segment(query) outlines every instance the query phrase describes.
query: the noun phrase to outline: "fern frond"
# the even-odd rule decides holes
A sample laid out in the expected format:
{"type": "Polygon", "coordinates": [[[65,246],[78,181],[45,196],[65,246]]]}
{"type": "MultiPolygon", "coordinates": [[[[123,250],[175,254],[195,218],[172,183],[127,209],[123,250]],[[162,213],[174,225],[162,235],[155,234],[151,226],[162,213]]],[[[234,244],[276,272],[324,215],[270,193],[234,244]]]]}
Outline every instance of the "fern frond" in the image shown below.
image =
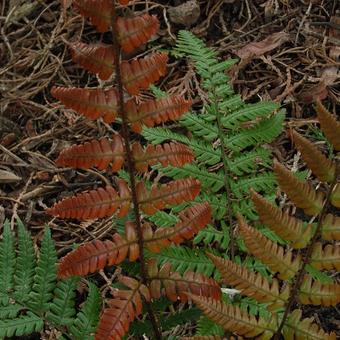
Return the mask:
{"type": "Polygon", "coordinates": [[[144,127],[142,133],[143,137],[150,142],[154,144],[159,144],[165,141],[172,140],[176,141],[189,145],[190,141],[187,137],[177,133],[175,133],[169,129],[160,127],[150,128],[144,127]]]}
{"type": "Polygon", "coordinates": [[[199,272],[203,274],[208,277],[210,277],[214,274],[215,266],[211,262],[205,255],[204,252],[198,249],[193,250],[193,249],[183,246],[176,246],[175,245],[165,248],[159,253],[153,253],[146,251],[147,258],[155,258],[159,264],[164,264],[168,262],[172,264],[173,270],[182,274],[186,272],[186,271],[199,272]]]}
{"type": "Polygon", "coordinates": [[[56,287],[54,291],[54,296],[53,300],[50,304],[50,310],[47,314],[47,318],[55,324],[58,325],[65,326],[63,325],[69,326],[73,323],[74,317],[76,313],[75,306],[76,288],[80,278],[74,277],[64,280],[58,282],[56,287]]]}
{"type": "MultiPolygon", "coordinates": [[[[121,236],[117,233],[113,235],[113,241],[106,240],[106,241],[95,240],[87,243],[74,250],[63,258],[60,263],[58,273],[59,278],[63,278],[75,275],[86,275],[104,268],[105,266],[109,266],[120,263],[129,256],[129,261],[135,261],[139,256],[140,252],[136,230],[133,222],[127,221],[125,224],[125,238],[121,236]]],[[[189,239],[208,223],[211,217],[210,206],[206,203],[204,204],[197,204],[182,211],[179,215],[179,221],[174,227],[164,228],[159,228],[154,232],[149,224],[143,225],[143,238],[145,247],[153,252],[158,252],[163,248],[172,243],[180,244],[185,240],[189,239]]]]}
{"type": "Polygon", "coordinates": [[[150,301],[150,293],[147,287],[136,280],[128,277],[123,276],[118,280],[130,289],[128,290],[118,290],[112,291],[113,299],[108,301],[109,307],[104,310],[97,329],[95,337],[96,340],[109,339],[120,339],[128,331],[130,323],[134,320],[136,316],[140,315],[142,311],[142,296],[146,301],[150,301]]]}
{"type": "Polygon", "coordinates": [[[241,108],[237,110],[235,110],[231,113],[221,118],[221,122],[224,127],[228,129],[234,130],[242,128],[242,123],[243,123],[259,119],[259,118],[267,116],[275,110],[279,108],[278,104],[274,102],[268,102],[263,101],[256,103],[248,104],[241,108]]]}
{"type": "Polygon", "coordinates": [[[268,239],[255,229],[248,226],[240,215],[238,215],[238,220],[240,231],[245,241],[247,247],[250,252],[264,263],[274,272],[279,272],[279,278],[285,280],[294,277],[298,270],[299,269],[301,260],[299,254],[294,260],[292,257],[293,255],[291,251],[285,251],[283,247],[279,246],[268,239]]]}
{"type": "Polygon", "coordinates": [[[260,195],[255,192],[256,191],[251,190],[251,198],[254,203],[262,223],[269,227],[277,234],[284,239],[292,242],[292,246],[297,249],[305,247],[310,240],[312,235],[312,229],[310,225],[304,228],[302,221],[282,211],[277,207],[266,200],[260,195]]]}
{"type": "Polygon", "coordinates": [[[263,148],[259,147],[254,150],[246,152],[241,152],[243,153],[234,157],[235,158],[228,159],[228,165],[230,172],[238,176],[240,176],[255,172],[259,167],[259,166],[263,167],[267,167],[271,165],[272,161],[271,156],[272,156],[270,151],[263,148]]]}
{"type": "Polygon", "coordinates": [[[0,303],[6,305],[8,301],[7,295],[13,288],[14,284],[13,277],[15,270],[16,259],[14,245],[14,237],[10,229],[9,221],[7,219],[4,224],[2,240],[0,244],[0,303]]]}
{"type": "Polygon", "coordinates": [[[211,225],[208,225],[207,227],[199,231],[199,232],[193,240],[194,244],[199,244],[197,243],[203,242],[205,246],[209,246],[215,243],[218,243],[219,248],[223,250],[227,249],[230,240],[229,239],[229,234],[224,231],[226,230],[218,230],[211,225]]]}
{"type": "Polygon", "coordinates": [[[283,122],[285,118],[284,112],[280,111],[269,118],[261,121],[257,124],[255,126],[238,131],[231,135],[225,138],[225,144],[230,150],[235,152],[239,152],[248,147],[261,144],[270,142],[279,135],[282,131],[283,122]]]}
{"type": "Polygon", "coordinates": [[[190,149],[190,148],[183,144],[170,142],[171,143],[165,143],[162,145],[158,145],[148,144],[144,150],[139,142],[132,145],[132,151],[133,157],[135,162],[136,170],[141,172],[145,172],[149,169],[147,168],[160,162],[164,167],[168,165],[180,167],[184,166],[185,164],[193,162],[194,158],[193,152],[190,149]]]}
{"type": "Polygon", "coordinates": [[[147,89],[151,83],[155,82],[161,77],[165,74],[167,65],[168,58],[167,54],[163,53],[155,53],[155,54],[138,59],[135,59],[130,62],[124,61],[121,63],[122,81],[127,91],[130,95],[137,95],[141,89],[147,89]]]}
{"type": "Polygon", "coordinates": [[[84,304],[78,314],[70,328],[70,332],[75,339],[93,340],[93,336],[90,335],[95,332],[99,319],[100,311],[102,303],[101,302],[101,296],[97,286],[90,282],[88,283],[89,289],[88,296],[84,304]]]}
{"type": "Polygon", "coordinates": [[[92,190],[88,192],[84,192],[72,197],[66,198],[57,203],[51,208],[47,209],[48,214],[62,218],[74,218],[80,220],[99,218],[106,216],[110,216],[119,209],[119,216],[122,217],[127,214],[130,203],[130,194],[128,190],[126,182],[122,181],[118,181],[119,193],[112,187],[100,188],[96,190],[92,190]]]}
{"type": "Polygon", "coordinates": [[[289,296],[289,290],[288,285],[281,293],[279,290],[279,284],[277,280],[273,279],[271,284],[266,278],[232,262],[228,260],[220,258],[211,254],[207,254],[221,274],[224,282],[232,286],[241,291],[241,294],[255,298],[257,301],[262,302],[269,303],[269,310],[275,310],[284,306],[289,296]]]}
{"type": "Polygon", "coordinates": [[[334,305],[340,303],[340,284],[323,284],[318,281],[313,280],[311,276],[306,275],[299,289],[298,298],[300,303],[307,304],[327,306],[334,305]]]}
{"type": "Polygon", "coordinates": [[[335,340],[336,336],[334,332],[329,334],[325,332],[314,322],[313,324],[314,318],[309,318],[301,319],[302,315],[302,311],[300,309],[296,309],[289,315],[284,327],[283,328],[283,334],[285,339],[304,339],[327,340],[335,340]]]}
{"type": "Polygon", "coordinates": [[[237,198],[242,199],[245,193],[248,193],[251,188],[257,191],[268,192],[272,192],[276,183],[275,178],[273,174],[269,172],[264,173],[250,176],[241,178],[235,181],[231,181],[230,185],[233,193],[237,198]]]}
{"type": "Polygon", "coordinates": [[[179,96],[166,96],[168,97],[163,97],[157,100],[149,100],[137,105],[132,101],[129,101],[126,106],[127,115],[133,131],[137,133],[141,133],[143,124],[148,127],[152,127],[158,124],[166,122],[172,120],[177,120],[182,114],[190,109],[192,102],[183,98],[179,96]]]}
{"type": "Polygon", "coordinates": [[[144,241],[146,248],[153,252],[160,252],[162,248],[172,243],[178,244],[186,240],[190,239],[211,220],[211,210],[208,203],[197,204],[182,211],[179,215],[180,220],[174,227],[164,228],[158,228],[152,236],[152,228],[144,228],[144,241]]]}
{"type": "Polygon", "coordinates": [[[50,230],[46,227],[40,250],[40,255],[35,270],[34,281],[33,285],[32,290],[29,295],[28,305],[35,311],[47,311],[49,308],[49,303],[53,296],[53,290],[55,286],[55,282],[57,278],[57,255],[54,242],[51,236],[50,230]]]}
{"type": "Polygon", "coordinates": [[[0,312],[0,320],[12,319],[17,318],[19,312],[24,309],[24,307],[18,304],[10,304],[5,306],[1,305],[0,312]]]}
{"type": "Polygon", "coordinates": [[[14,274],[15,288],[14,295],[17,300],[22,303],[27,300],[32,287],[34,274],[34,269],[36,264],[33,245],[29,232],[28,232],[20,219],[17,219],[18,233],[18,250],[17,254],[15,276],[14,274]]]}
{"type": "Polygon", "coordinates": [[[217,127],[202,118],[196,114],[195,114],[188,112],[184,114],[180,120],[181,125],[184,126],[197,137],[202,138],[208,141],[212,141],[216,139],[218,135],[218,131],[217,127]]]}
{"type": "Polygon", "coordinates": [[[312,266],[320,270],[323,269],[330,270],[334,269],[338,271],[340,270],[340,246],[338,245],[328,244],[323,247],[321,243],[317,243],[314,247],[310,262],[312,266]]]}
{"type": "Polygon", "coordinates": [[[16,336],[20,337],[21,336],[28,335],[35,332],[40,332],[43,328],[44,323],[42,319],[36,315],[29,311],[27,311],[26,315],[20,316],[19,318],[0,320],[0,337],[3,338],[7,337],[10,338],[16,336]]]}
{"type": "Polygon", "coordinates": [[[329,182],[333,181],[335,174],[336,167],[334,162],[330,160],[320,152],[314,144],[307,139],[300,135],[300,134],[293,130],[292,135],[293,133],[293,139],[297,148],[301,153],[303,159],[311,170],[317,177],[320,181],[329,182]]]}
{"type": "Polygon", "coordinates": [[[326,240],[336,240],[336,241],[340,240],[340,217],[331,214],[327,214],[322,222],[322,228],[321,230],[322,238],[326,240]]]}
{"type": "Polygon", "coordinates": [[[124,150],[123,141],[120,135],[115,134],[112,140],[105,138],[98,140],[92,140],[83,144],[78,145],[74,145],[62,151],[56,161],[56,164],[61,167],[66,166],[77,168],[82,168],[87,169],[91,167],[96,167],[101,170],[106,169],[112,162],[112,172],[118,172],[121,168],[124,161],[124,150]]]}
{"type": "Polygon", "coordinates": [[[330,202],[334,207],[339,208],[340,208],[340,184],[336,184],[331,194],[330,198],[330,202]]]}
{"type": "Polygon", "coordinates": [[[184,178],[186,179],[181,179],[170,182],[159,187],[156,184],[151,187],[150,191],[146,189],[145,183],[141,182],[137,183],[136,188],[138,200],[141,209],[147,214],[152,215],[162,208],[163,210],[166,206],[171,205],[179,204],[184,202],[193,200],[199,193],[200,189],[200,183],[198,180],[190,178],[184,178]]]}
{"type": "Polygon", "coordinates": [[[272,320],[268,321],[262,318],[257,318],[243,311],[239,308],[235,306],[224,304],[222,302],[206,297],[199,297],[191,294],[187,294],[203,312],[207,316],[215,322],[223,327],[224,329],[229,330],[247,338],[253,338],[268,340],[272,337],[275,332],[275,321],[273,317],[272,320]]]}
{"type": "Polygon", "coordinates": [[[86,70],[94,74],[98,74],[98,77],[103,80],[108,80],[114,72],[114,50],[112,45],[102,44],[87,44],[80,42],[76,42],[69,45],[71,52],[72,60],[86,70]]]}
{"type": "Polygon", "coordinates": [[[155,169],[160,170],[163,174],[176,179],[187,178],[185,177],[191,176],[198,179],[200,181],[202,188],[209,189],[213,192],[218,192],[224,185],[224,180],[222,172],[216,173],[207,171],[207,170],[199,168],[196,164],[187,164],[180,168],[169,166],[163,167],[155,166],[155,169]]]}
{"type": "Polygon", "coordinates": [[[327,138],[331,143],[335,150],[340,151],[340,122],[338,122],[322,104],[319,100],[316,103],[316,108],[318,119],[320,123],[321,127],[321,129],[325,134],[327,138]]]}
{"type": "Polygon", "coordinates": [[[81,15],[90,19],[92,25],[96,28],[98,32],[107,32],[111,25],[112,20],[111,13],[111,8],[112,4],[110,0],[98,0],[94,6],[93,0],[74,0],[73,2],[74,6],[78,9],[81,15]]]}
{"type": "Polygon", "coordinates": [[[89,89],[70,87],[70,88],[55,86],[53,86],[51,90],[51,95],[60,101],[68,108],[70,108],[84,115],[88,118],[94,120],[102,117],[106,123],[112,123],[115,119],[117,112],[117,92],[115,88],[101,89],[103,88],[93,88],[89,89]]]}
{"type": "Polygon", "coordinates": [[[159,21],[155,15],[145,14],[130,18],[123,18],[119,17],[117,20],[118,40],[120,45],[124,52],[129,53],[133,52],[137,48],[147,42],[157,31],[159,27],[159,21]]]}
{"type": "Polygon", "coordinates": [[[177,223],[178,221],[178,217],[175,215],[162,211],[158,211],[157,213],[149,217],[149,220],[153,223],[158,227],[169,227],[177,223]]]}
{"type": "Polygon", "coordinates": [[[221,290],[216,281],[201,274],[187,271],[186,273],[182,275],[178,272],[171,272],[171,263],[164,263],[159,270],[155,260],[150,260],[148,264],[148,274],[151,281],[150,286],[150,292],[152,297],[158,299],[162,296],[162,292],[164,289],[164,294],[172,301],[177,301],[178,299],[183,302],[187,302],[187,297],[186,293],[191,293],[200,296],[208,296],[216,300],[221,299],[221,290]]]}
{"type": "Polygon", "coordinates": [[[280,186],[283,191],[286,192],[289,197],[296,205],[304,210],[306,214],[311,215],[315,215],[319,213],[322,209],[323,204],[324,196],[321,192],[316,192],[312,186],[309,183],[301,181],[282,165],[275,160],[274,163],[274,171],[280,186]]]}

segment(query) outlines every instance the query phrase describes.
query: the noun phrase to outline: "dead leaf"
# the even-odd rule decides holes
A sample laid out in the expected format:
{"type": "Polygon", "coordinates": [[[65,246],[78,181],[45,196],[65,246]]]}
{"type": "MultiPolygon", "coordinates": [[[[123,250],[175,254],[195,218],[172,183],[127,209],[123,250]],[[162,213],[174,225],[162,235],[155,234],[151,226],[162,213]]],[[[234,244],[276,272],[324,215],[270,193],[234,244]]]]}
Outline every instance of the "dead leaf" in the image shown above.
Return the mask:
{"type": "Polygon", "coordinates": [[[280,32],[274,33],[269,36],[263,40],[258,42],[253,42],[248,44],[242,48],[235,53],[242,59],[246,59],[251,58],[256,56],[260,56],[276,48],[282,44],[290,39],[288,33],[282,31],[280,32]]]}
{"type": "Polygon", "coordinates": [[[319,99],[320,101],[324,99],[328,96],[328,92],[326,84],[322,81],[319,82],[319,83],[309,88],[304,90],[300,93],[299,98],[303,103],[308,104],[314,103],[316,99],[319,99]]]}
{"type": "Polygon", "coordinates": [[[21,177],[19,177],[13,173],[9,171],[3,170],[0,169],[0,183],[9,183],[21,181],[21,177]]]}

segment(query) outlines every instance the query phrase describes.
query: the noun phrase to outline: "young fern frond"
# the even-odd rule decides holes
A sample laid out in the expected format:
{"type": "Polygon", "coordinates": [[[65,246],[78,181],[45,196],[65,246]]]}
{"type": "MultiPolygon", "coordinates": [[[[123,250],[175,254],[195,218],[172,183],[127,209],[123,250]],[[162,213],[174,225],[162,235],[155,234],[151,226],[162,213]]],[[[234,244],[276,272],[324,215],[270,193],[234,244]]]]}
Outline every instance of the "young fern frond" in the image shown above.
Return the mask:
{"type": "Polygon", "coordinates": [[[27,303],[34,311],[47,311],[50,306],[49,302],[53,296],[53,291],[55,287],[56,280],[57,264],[57,255],[54,243],[49,229],[45,229],[44,237],[42,241],[41,246],[40,256],[38,260],[37,265],[35,268],[34,282],[29,295],[29,299],[27,303]]]}
{"type": "MultiPolygon", "coordinates": [[[[4,337],[25,336],[35,332],[41,332],[46,324],[64,333],[70,330],[77,320],[75,315],[77,306],[76,301],[77,277],[66,281],[57,281],[56,264],[56,253],[55,244],[48,229],[46,229],[39,251],[35,255],[32,239],[22,222],[17,220],[17,244],[7,221],[5,222],[3,238],[0,244],[0,264],[7,263],[7,275],[0,275],[0,295],[1,299],[0,318],[0,338],[4,337]],[[3,249],[8,251],[7,258],[11,257],[10,261],[5,259],[1,253],[3,249]],[[7,290],[8,282],[13,283],[11,289],[7,290]],[[11,243],[14,253],[10,251],[9,243],[11,243]]],[[[91,328],[85,328],[81,331],[85,339],[92,340],[91,334],[95,329],[100,312],[93,305],[89,305],[87,314],[95,314],[96,318],[91,321],[91,328]]],[[[85,316],[83,325],[86,326],[89,319],[85,316]]],[[[98,290],[96,290],[98,297],[100,306],[101,302],[98,290]]],[[[86,300],[85,304],[90,303],[86,300]]]]}

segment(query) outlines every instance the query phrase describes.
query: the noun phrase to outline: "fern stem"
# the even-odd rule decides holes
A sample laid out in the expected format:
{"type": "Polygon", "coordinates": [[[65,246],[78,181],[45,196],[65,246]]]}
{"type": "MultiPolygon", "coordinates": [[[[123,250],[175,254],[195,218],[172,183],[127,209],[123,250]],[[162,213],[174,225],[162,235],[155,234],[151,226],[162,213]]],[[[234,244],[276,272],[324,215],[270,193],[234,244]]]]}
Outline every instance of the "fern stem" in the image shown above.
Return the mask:
{"type": "MultiPolygon", "coordinates": [[[[130,135],[127,116],[124,106],[124,96],[122,78],[120,64],[120,59],[121,49],[117,38],[118,36],[117,22],[116,5],[116,0],[114,0],[112,8],[112,36],[114,52],[115,67],[117,88],[118,90],[118,113],[122,120],[122,133],[125,143],[125,149],[128,169],[130,180],[131,193],[133,205],[136,228],[138,238],[140,265],[140,271],[142,283],[147,286],[149,281],[147,271],[144,252],[144,244],[139,205],[137,196],[135,175],[136,171],[130,143],[130,135]]],[[[145,301],[146,306],[155,335],[156,339],[162,339],[161,332],[154,312],[150,303],[145,301]]]]}
{"type": "Polygon", "coordinates": [[[230,256],[232,261],[234,261],[235,253],[235,243],[233,230],[232,225],[233,221],[232,217],[231,194],[231,190],[230,183],[228,179],[230,176],[230,170],[227,162],[226,147],[224,139],[221,120],[220,113],[218,106],[218,100],[215,87],[214,85],[213,90],[214,110],[216,113],[216,119],[218,130],[218,135],[221,145],[221,154],[224,172],[224,178],[223,176],[224,185],[227,195],[227,217],[229,225],[230,250],[230,256]]]}
{"type": "Polygon", "coordinates": [[[295,281],[291,288],[289,300],[288,300],[284,314],[280,324],[274,336],[274,340],[279,340],[281,337],[281,333],[292,307],[295,301],[301,285],[306,270],[306,266],[310,263],[311,257],[317,240],[321,235],[321,230],[324,218],[326,215],[330,204],[330,200],[332,192],[335,186],[339,180],[340,174],[340,164],[338,163],[336,167],[336,172],[333,180],[329,186],[327,192],[326,198],[323,206],[321,212],[320,212],[316,230],[308,246],[304,255],[301,267],[298,272],[296,276],[295,281]]]}

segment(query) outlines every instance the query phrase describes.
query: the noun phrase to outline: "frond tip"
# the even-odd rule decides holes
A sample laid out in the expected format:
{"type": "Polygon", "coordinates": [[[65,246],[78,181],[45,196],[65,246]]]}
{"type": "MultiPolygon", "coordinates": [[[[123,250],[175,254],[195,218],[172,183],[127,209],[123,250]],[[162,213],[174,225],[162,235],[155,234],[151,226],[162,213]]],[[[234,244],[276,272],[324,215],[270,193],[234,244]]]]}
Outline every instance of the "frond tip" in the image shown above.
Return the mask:
{"type": "Polygon", "coordinates": [[[319,213],[322,209],[324,197],[321,192],[316,192],[312,186],[309,183],[301,181],[282,165],[275,160],[274,163],[274,171],[277,177],[277,179],[282,190],[285,191],[290,198],[296,205],[304,210],[306,214],[311,215],[315,215],[319,213]]]}

